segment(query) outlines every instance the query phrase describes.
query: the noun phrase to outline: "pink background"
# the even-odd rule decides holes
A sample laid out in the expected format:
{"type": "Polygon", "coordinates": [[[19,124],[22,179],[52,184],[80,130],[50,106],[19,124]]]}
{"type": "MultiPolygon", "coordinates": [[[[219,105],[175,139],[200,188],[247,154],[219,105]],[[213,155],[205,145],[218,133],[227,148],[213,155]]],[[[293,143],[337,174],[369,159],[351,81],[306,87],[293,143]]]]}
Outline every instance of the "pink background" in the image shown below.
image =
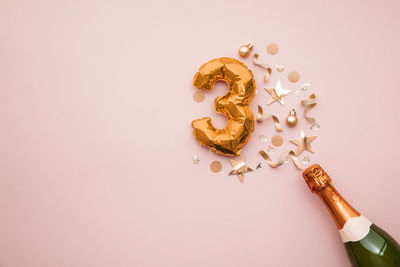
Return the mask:
{"type": "MultiPolygon", "coordinates": [[[[310,192],[292,163],[273,170],[263,163],[263,168],[245,175],[245,183],[241,185],[236,177],[226,175],[230,169],[229,162],[223,157],[211,155],[192,138],[190,123],[193,119],[209,115],[223,128],[224,118],[214,113],[212,104],[215,97],[224,93],[224,86],[219,85],[201,104],[193,102],[192,78],[200,65],[215,57],[226,56],[237,57],[237,49],[242,43],[253,42],[264,63],[285,65],[285,72],[273,74],[271,85],[281,78],[283,88],[295,90],[304,82],[311,82],[312,89],[298,97],[293,94],[286,97],[287,105],[282,108],[277,102],[267,107],[268,94],[263,90],[262,72],[252,64],[250,58],[244,60],[256,75],[258,93],[252,104],[253,110],[260,104],[283,119],[292,107],[298,110],[300,123],[295,129],[284,129],[285,141],[298,135],[301,129],[313,134],[302,117],[301,99],[315,91],[319,102],[313,112],[321,126],[313,145],[316,154],[303,152],[326,169],[343,195],[366,216],[400,240],[400,216],[398,212],[400,177],[398,158],[400,77],[398,73],[400,58],[399,18],[400,2],[396,0],[318,1],[177,1],[29,1],[1,0],[0,7],[0,267],[152,266],[349,266],[340,238],[328,213],[315,195],[310,192]],[[286,78],[289,70],[298,70],[302,76],[300,82],[291,85],[286,78]],[[266,55],[265,48],[269,42],[279,43],[280,50],[277,56],[266,55]],[[223,170],[216,175],[209,170],[210,162],[217,159],[223,163],[223,170]],[[191,159],[196,153],[202,161],[195,166],[191,159]]],[[[243,153],[249,166],[254,168],[262,159],[256,152],[267,147],[258,140],[259,133],[270,137],[276,133],[269,121],[258,125],[243,153]]],[[[279,151],[296,146],[286,143],[279,151]]]]}

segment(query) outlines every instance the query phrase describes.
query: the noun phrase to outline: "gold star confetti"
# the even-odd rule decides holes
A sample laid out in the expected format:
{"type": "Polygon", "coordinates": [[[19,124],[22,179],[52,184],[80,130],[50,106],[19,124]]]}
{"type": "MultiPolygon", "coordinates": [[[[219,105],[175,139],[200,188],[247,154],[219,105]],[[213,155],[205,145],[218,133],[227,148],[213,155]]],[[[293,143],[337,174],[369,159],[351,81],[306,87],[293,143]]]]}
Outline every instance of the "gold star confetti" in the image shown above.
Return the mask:
{"type": "Polygon", "coordinates": [[[264,88],[271,96],[268,102],[268,104],[270,104],[276,101],[277,101],[283,105],[285,105],[283,97],[287,95],[292,91],[290,90],[282,89],[280,80],[279,79],[275,87],[273,88],[264,88]]]}
{"type": "Polygon", "coordinates": [[[302,151],[307,150],[314,153],[314,151],[311,146],[311,142],[318,136],[305,136],[304,130],[300,132],[300,136],[298,139],[294,139],[288,140],[292,143],[298,146],[296,156],[300,154],[302,151]]]}
{"type": "Polygon", "coordinates": [[[240,182],[243,183],[244,179],[244,173],[253,171],[252,169],[246,166],[245,161],[246,158],[244,156],[243,158],[238,161],[237,161],[230,159],[229,160],[232,166],[232,170],[231,171],[228,175],[237,175],[240,182]]]}

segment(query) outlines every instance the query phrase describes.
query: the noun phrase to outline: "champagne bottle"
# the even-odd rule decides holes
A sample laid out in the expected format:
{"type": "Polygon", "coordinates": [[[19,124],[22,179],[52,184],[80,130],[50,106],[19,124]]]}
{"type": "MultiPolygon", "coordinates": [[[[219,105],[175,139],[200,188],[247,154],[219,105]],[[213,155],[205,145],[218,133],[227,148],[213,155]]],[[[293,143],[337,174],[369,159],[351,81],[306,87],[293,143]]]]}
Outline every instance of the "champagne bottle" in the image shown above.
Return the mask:
{"type": "Polygon", "coordinates": [[[335,222],[343,242],[349,258],[353,266],[358,267],[400,267],[400,245],[387,233],[374,224],[351,206],[338,192],[332,185],[330,177],[325,172],[317,163],[306,169],[303,173],[304,178],[311,191],[317,194],[321,200],[326,206],[335,222]]]}

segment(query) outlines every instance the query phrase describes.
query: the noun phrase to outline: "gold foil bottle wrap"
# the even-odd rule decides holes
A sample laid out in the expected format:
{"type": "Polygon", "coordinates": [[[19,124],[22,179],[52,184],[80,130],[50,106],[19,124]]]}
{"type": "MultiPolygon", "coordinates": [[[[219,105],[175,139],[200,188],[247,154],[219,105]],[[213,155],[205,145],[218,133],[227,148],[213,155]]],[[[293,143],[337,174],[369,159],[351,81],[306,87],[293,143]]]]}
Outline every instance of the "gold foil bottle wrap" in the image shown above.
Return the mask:
{"type": "Polygon", "coordinates": [[[303,177],[305,180],[311,191],[314,192],[320,190],[330,183],[331,181],[330,177],[327,174],[318,164],[314,164],[306,169],[303,173],[303,177]]]}
{"type": "Polygon", "coordinates": [[[326,172],[322,169],[320,165],[314,164],[308,168],[303,172],[303,176],[305,180],[311,191],[317,194],[324,203],[333,218],[338,229],[342,229],[345,223],[351,218],[360,216],[360,213],[351,206],[339,193],[331,184],[331,179],[326,172]]]}
{"type": "Polygon", "coordinates": [[[215,82],[222,80],[226,82],[229,88],[227,94],[220,96],[215,99],[215,108],[216,112],[224,114],[228,119],[226,127],[221,129],[216,129],[211,122],[211,118],[207,117],[197,119],[192,122],[193,133],[198,142],[219,154],[231,156],[239,156],[242,148],[248,141],[251,133],[254,129],[255,118],[249,105],[255,94],[256,85],[252,73],[245,64],[233,58],[224,57],[211,60],[200,67],[199,71],[195,75],[193,81],[194,86],[205,91],[209,91],[213,89],[215,82]]]}

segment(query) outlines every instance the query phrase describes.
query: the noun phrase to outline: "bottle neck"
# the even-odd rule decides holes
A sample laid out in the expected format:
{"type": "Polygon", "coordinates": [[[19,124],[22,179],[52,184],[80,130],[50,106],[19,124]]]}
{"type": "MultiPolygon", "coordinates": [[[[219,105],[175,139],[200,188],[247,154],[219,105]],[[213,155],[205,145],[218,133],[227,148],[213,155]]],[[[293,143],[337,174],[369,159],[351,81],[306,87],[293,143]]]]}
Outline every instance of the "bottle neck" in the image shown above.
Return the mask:
{"type": "Polygon", "coordinates": [[[303,176],[310,190],[318,195],[329,211],[335,222],[343,242],[356,242],[363,239],[369,233],[372,222],[363,216],[348,203],[337,191],[332,185],[330,177],[326,173],[317,163],[308,168],[303,172],[303,176]]]}
{"type": "Polygon", "coordinates": [[[360,213],[351,206],[339,193],[330,183],[326,183],[324,187],[320,188],[319,190],[315,190],[315,192],[326,206],[335,222],[338,229],[342,229],[345,224],[349,219],[360,216],[360,213]]]}

